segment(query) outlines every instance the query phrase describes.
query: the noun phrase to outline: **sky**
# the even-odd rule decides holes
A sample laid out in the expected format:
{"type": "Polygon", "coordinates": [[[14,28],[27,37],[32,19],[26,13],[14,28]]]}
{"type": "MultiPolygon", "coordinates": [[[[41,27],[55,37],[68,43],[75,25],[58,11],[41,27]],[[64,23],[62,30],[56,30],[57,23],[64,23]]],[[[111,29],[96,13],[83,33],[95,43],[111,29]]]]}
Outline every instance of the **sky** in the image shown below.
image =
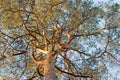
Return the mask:
{"type": "MultiPolygon", "coordinates": [[[[92,0],[96,3],[100,1],[107,2],[111,0],[92,0]]],[[[116,2],[120,4],[120,0],[114,0],[112,1],[116,2]]]]}
{"type": "MultiPolygon", "coordinates": [[[[107,67],[108,71],[108,75],[106,76],[108,76],[107,80],[114,80],[112,79],[116,80],[120,80],[120,64],[119,66],[116,62],[112,63],[109,61],[108,60],[107,67]]],[[[96,4],[100,1],[107,2],[111,0],[93,0],[95,3],[96,4]]],[[[120,0],[115,0],[113,1],[120,4],[120,0]]]]}

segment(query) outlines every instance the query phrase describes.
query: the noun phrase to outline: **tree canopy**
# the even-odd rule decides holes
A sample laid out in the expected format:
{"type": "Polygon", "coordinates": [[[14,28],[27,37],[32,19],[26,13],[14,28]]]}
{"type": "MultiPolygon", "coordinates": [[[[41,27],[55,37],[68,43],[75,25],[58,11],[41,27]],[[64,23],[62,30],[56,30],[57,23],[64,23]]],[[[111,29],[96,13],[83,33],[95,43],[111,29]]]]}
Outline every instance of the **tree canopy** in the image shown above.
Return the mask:
{"type": "Polygon", "coordinates": [[[15,79],[16,80],[46,80],[50,79],[51,80],[89,80],[100,80],[106,78],[107,71],[106,60],[110,59],[114,61],[119,64],[120,54],[120,5],[116,3],[103,3],[95,5],[93,1],[89,0],[0,0],[0,79],[11,80],[15,79]]]}

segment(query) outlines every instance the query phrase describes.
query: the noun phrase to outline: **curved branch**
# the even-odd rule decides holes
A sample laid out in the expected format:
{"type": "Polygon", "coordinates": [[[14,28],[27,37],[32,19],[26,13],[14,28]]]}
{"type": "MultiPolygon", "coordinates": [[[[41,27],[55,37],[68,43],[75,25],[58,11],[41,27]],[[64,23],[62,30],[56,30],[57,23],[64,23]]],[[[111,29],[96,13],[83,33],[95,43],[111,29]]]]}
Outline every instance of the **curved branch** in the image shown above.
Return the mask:
{"type": "Polygon", "coordinates": [[[89,74],[81,74],[83,73],[79,74],[75,74],[67,72],[62,70],[56,66],[54,67],[61,72],[75,77],[79,77],[88,78],[92,78],[93,76],[89,74]]]}
{"type": "Polygon", "coordinates": [[[39,67],[41,66],[39,64],[37,67],[37,71],[38,75],[43,77],[44,75],[40,73],[39,67]]]}
{"type": "Polygon", "coordinates": [[[118,62],[120,62],[116,57],[115,59],[115,55],[114,57],[110,52],[106,51],[104,52],[106,53],[112,58],[118,62]]]}
{"type": "Polygon", "coordinates": [[[4,59],[7,59],[11,57],[20,55],[25,54],[28,52],[26,51],[21,51],[20,53],[14,54],[11,55],[7,57],[8,56],[2,56],[2,58],[0,58],[0,61],[4,59]]]}
{"type": "Polygon", "coordinates": [[[95,31],[91,33],[85,34],[75,35],[71,35],[71,38],[68,43],[70,44],[72,40],[76,38],[77,37],[85,36],[89,36],[96,35],[100,33],[100,31],[104,30],[106,26],[105,26],[101,28],[100,28],[95,31]]]}

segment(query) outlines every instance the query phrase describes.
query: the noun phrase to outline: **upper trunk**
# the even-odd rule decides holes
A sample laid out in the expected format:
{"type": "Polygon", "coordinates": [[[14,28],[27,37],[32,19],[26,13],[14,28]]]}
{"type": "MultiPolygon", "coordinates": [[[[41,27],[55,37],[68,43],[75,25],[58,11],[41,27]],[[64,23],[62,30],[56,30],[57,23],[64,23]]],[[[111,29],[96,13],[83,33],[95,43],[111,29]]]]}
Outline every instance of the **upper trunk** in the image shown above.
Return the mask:
{"type": "Polygon", "coordinates": [[[55,61],[53,56],[52,55],[53,52],[51,50],[51,52],[47,54],[46,60],[44,64],[44,75],[43,80],[58,80],[57,77],[56,73],[55,72],[55,68],[54,63],[55,61]]]}

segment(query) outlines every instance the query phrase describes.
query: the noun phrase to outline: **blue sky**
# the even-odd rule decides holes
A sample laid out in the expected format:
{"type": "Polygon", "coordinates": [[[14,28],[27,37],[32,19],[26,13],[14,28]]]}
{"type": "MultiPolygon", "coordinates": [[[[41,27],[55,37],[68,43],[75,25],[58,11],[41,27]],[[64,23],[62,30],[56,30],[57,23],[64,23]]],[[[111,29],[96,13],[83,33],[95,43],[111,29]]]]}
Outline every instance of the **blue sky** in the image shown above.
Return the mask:
{"type": "MultiPolygon", "coordinates": [[[[111,62],[112,60],[109,61],[108,59],[107,67],[108,71],[108,75],[106,76],[108,76],[107,80],[114,80],[112,79],[119,80],[120,80],[120,64],[114,63],[116,62],[112,63],[111,62]],[[115,79],[115,78],[116,78],[117,79],[115,79]]],[[[96,3],[98,3],[100,1],[107,2],[111,0],[92,0],[96,3]]],[[[120,4],[120,0],[114,0],[114,2],[116,2],[120,4]]]]}
{"type": "MultiPolygon", "coordinates": [[[[101,1],[106,2],[111,0],[92,0],[96,2],[101,1]]],[[[120,0],[114,0],[112,1],[116,2],[120,4],[120,0]]]]}

